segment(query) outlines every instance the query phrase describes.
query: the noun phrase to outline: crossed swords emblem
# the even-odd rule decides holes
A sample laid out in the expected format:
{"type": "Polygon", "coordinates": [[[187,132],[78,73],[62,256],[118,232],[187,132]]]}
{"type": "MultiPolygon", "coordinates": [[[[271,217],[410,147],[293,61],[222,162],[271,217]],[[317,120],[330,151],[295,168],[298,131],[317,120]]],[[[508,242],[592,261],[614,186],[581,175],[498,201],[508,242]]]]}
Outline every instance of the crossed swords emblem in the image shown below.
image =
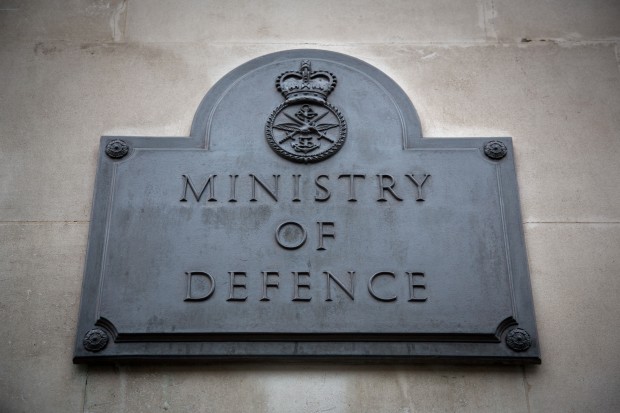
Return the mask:
{"type": "Polygon", "coordinates": [[[286,132],[286,136],[277,143],[282,144],[289,140],[293,140],[292,146],[295,151],[306,153],[310,152],[320,147],[320,140],[324,139],[333,144],[335,141],[328,137],[324,132],[328,130],[339,126],[339,124],[317,124],[318,121],[331,112],[327,111],[320,115],[313,110],[309,105],[303,105],[294,117],[284,112],[282,113],[294,123],[282,123],[272,127],[286,132]],[[312,142],[314,135],[318,135],[317,139],[317,143],[312,142]],[[296,138],[298,134],[302,135],[296,138]]]}

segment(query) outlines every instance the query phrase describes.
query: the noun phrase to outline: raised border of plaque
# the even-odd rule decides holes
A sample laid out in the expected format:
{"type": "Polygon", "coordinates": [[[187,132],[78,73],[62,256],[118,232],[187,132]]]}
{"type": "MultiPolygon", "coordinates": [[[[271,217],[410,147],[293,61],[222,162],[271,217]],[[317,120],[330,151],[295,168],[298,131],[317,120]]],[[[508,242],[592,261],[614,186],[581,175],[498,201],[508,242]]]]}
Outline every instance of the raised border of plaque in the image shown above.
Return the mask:
{"type": "Polygon", "coordinates": [[[512,141],[509,137],[465,138],[423,138],[417,113],[405,92],[389,77],[368,63],[346,55],[322,50],[288,50],[256,58],[231,71],[211,88],[198,107],[189,137],[103,136],[101,140],[74,357],[75,363],[133,360],[309,360],[510,363],[541,363],[521,218],[512,141]],[[391,234],[378,234],[385,247],[361,233],[341,247],[361,267],[334,275],[323,267],[310,275],[318,263],[340,265],[341,257],[326,250],[346,238],[347,227],[364,221],[354,208],[372,212],[375,204],[388,225],[368,223],[371,234],[389,227],[391,234]],[[444,170],[444,176],[457,176],[470,165],[476,165],[479,182],[462,182],[463,189],[453,201],[432,164],[456,163],[444,170]],[[167,168],[167,153],[171,158],[175,175],[174,207],[158,207],[158,200],[168,193],[154,184],[160,171],[167,168]],[[235,241],[219,242],[216,234],[241,231],[225,224],[246,218],[247,233],[238,239],[248,256],[235,262],[235,241]],[[381,154],[381,138],[376,148],[355,149],[375,141],[364,133],[380,133],[399,135],[393,151],[381,154]],[[252,275],[241,263],[272,262],[266,257],[275,249],[274,260],[290,271],[259,268],[252,275]],[[188,263],[220,261],[232,267],[218,276],[188,263]],[[342,202],[331,207],[325,202],[331,194],[325,184],[338,181],[343,189],[342,202]],[[412,155],[410,168],[398,176],[387,173],[391,160],[405,168],[409,161],[397,161],[399,151],[412,155]],[[377,253],[399,255],[394,261],[411,267],[395,268],[387,256],[384,269],[373,268],[377,253]],[[247,137],[226,136],[226,124],[247,123],[247,137]],[[450,216],[461,210],[466,223],[454,230],[455,243],[450,242],[450,216]],[[303,213],[304,196],[312,198],[308,221],[302,224],[294,212],[303,213]],[[461,264],[471,283],[462,280],[463,274],[435,274],[444,266],[455,269],[461,264]],[[275,214],[270,236],[251,238],[275,214]],[[262,167],[261,174],[235,173],[254,162],[262,167]],[[235,105],[233,97],[246,95],[255,104],[235,105]],[[312,175],[312,195],[303,189],[305,174],[312,175]],[[278,196],[278,185],[292,193],[285,204],[278,196]],[[205,317],[198,308],[210,300],[212,317],[205,317]],[[341,221],[317,219],[325,209],[341,221]],[[285,283],[293,295],[276,303],[275,295],[285,296],[285,283]],[[364,202],[362,191],[372,187],[373,199],[364,202]],[[327,288],[311,296],[311,289],[324,281],[327,288]],[[418,310],[425,305],[440,305],[431,313],[418,310]],[[251,189],[243,206],[241,185],[251,189]],[[355,276],[356,294],[360,307],[352,307],[355,276]],[[178,260],[178,270],[166,270],[174,258],[178,260]],[[429,240],[425,244],[411,242],[418,235],[429,240]],[[403,185],[409,185],[410,199],[404,199],[403,185]],[[226,208],[238,208],[228,222],[226,208]],[[433,206],[433,197],[444,200],[445,205],[433,206]],[[250,285],[261,286],[263,292],[251,292],[250,285]],[[373,165],[373,149],[382,159],[373,165]],[[364,118],[369,105],[376,112],[364,118]],[[391,107],[383,112],[376,102],[391,107]],[[428,207],[427,216],[415,211],[428,207]],[[209,167],[222,169],[218,177],[209,167]],[[194,242],[201,235],[212,240],[194,242]],[[435,258],[420,259],[422,252],[435,258]],[[200,253],[204,261],[193,260],[200,253]],[[148,274],[136,273],[142,267],[148,274]]]}

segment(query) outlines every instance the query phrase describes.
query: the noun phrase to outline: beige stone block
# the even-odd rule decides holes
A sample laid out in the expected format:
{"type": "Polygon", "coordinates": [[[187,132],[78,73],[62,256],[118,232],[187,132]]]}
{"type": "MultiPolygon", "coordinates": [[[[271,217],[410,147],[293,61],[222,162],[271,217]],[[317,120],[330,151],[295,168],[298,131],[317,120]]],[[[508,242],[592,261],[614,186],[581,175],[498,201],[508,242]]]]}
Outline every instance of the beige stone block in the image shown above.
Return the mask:
{"type": "Polygon", "coordinates": [[[500,41],[556,40],[563,41],[581,41],[615,39],[620,38],[620,3],[616,0],[548,0],[544,1],[536,0],[493,0],[493,7],[489,22],[494,28],[500,41]]]}
{"type": "Polygon", "coordinates": [[[336,413],[371,412],[411,412],[422,411],[445,412],[526,412],[527,408],[521,367],[511,366],[424,366],[360,365],[309,363],[284,364],[280,363],[242,363],[244,364],[123,366],[119,368],[107,367],[89,367],[85,411],[90,413],[107,412],[183,412],[190,411],[213,412],[332,412],[336,413]]]}
{"type": "Polygon", "coordinates": [[[460,366],[437,365],[433,366],[384,366],[360,370],[349,384],[349,391],[347,395],[351,407],[349,412],[365,411],[382,412],[485,412],[526,412],[527,408],[521,368],[516,366],[460,366]]]}
{"type": "Polygon", "coordinates": [[[13,39],[38,41],[61,40],[66,40],[90,42],[103,41],[122,41],[125,22],[125,10],[126,0],[32,0],[28,1],[14,0],[1,0],[0,5],[0,37],[4,40],[13,39]]]}
{"type": "Polygon", "coordinates": [[[620,338],[620,305],[617,300],[620,295],[620,262],[618,255],[620,244],[620,224],[532,224],[526,226],[526,236],[529,252],[533,291],[543,362],[541,366],[525,368],[529,401],[532,412],[620,412],[620,355],[617,348],[620,338]]]}
{"type": "Polygon", "coordinates": [[[189,133],[194,111],[213,81],[201,57],[189,62],[172,50],[133,45],[93,45],[62,42],[49,42],[41,44],[16,43],[0,46],[0,71],[6,81],[0,82],[0,178],[0,220],[11,221],[69,220],[83,221],[89,218],[100,135],[109,134],[184,136],[189,133]]]}
{"type": "Polygon", "coordinates": [[[0,412],[76,412],[82,409],[85,380],[85,368],[72,365],[72,359],[86,241],[87,225],[71,223],[0,223],[0,346],[0,412]]]}
{"type": "Polygon", "coordinates": [[[486,40],[484,13],[483,7],[477,0],[463,0],[456,2],[448,0],[426,1],[422,0],[379,2],[366,0],[360,1],[351,0],[339,1],[319,0],[311,2],[299,0],[272,0],[259,2],[248,0],[221,0],[206,2],[198,0],[185,0],[172,2],[160,0],[145,2],[128,2],[126,40],[141,42],[220,42],[243,43],[316,43],[327,44],[360,43],[477,42],[486,40]]]}
{"type": "Polygon", "coordinates": [[[237,366],[199,366],[181,363],[177,365],[152,365],[90,366],[88,374],[89,382],[86,388],[84,411],[90,413],[111,413],[132,412],[136,413],[167,412],[225,412],[266,411],[266,403],[261,392],[261,382],[268,379],[269,374],[263,374],[257,371],[245,371],[237,366]]]}

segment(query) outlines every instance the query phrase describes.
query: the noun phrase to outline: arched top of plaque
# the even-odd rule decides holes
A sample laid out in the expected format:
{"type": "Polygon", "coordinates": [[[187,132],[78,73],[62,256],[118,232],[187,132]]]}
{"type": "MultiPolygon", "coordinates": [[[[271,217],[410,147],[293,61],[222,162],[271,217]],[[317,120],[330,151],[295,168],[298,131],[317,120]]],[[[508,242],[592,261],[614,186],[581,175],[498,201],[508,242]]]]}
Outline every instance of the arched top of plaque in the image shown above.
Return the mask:
{"type": "Polygon", "coordinates": [[[422,137],[418,115],[407,95],[391,78],[376,68],[356,58],[330,51],[300,49],[273,53],[252,60],[231,71],[214,85],[205,96],[196,111],[191,130],[191,138],[210,150],[259,150],[258,146],[267,143],[276,154],[293,162],[308,163],[318,162],[333,156],[349,141],[349,145],[361,145],[374,140],[379,147],[388,144],[396,150],[410,147],[422,137]]]}

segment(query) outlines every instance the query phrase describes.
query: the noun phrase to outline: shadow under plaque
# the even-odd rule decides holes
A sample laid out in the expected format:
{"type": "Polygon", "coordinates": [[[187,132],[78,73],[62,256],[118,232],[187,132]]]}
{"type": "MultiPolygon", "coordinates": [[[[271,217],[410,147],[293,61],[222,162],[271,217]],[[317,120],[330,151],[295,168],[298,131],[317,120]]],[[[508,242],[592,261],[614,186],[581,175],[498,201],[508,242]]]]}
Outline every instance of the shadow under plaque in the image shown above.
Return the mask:
{"type": "Polygon", "coordinates": [[[417,112],[398,84],[374,67],[347,55],[317,50],[292,50],[267,55],[247,62],[225,76],[208,93],[197,110],[189,138],[167,138],[104,136],[101,141],[74,362],[158,359],[310,359],[541,363],[522,228],[511,138],[422,138],[417,112]]]}

